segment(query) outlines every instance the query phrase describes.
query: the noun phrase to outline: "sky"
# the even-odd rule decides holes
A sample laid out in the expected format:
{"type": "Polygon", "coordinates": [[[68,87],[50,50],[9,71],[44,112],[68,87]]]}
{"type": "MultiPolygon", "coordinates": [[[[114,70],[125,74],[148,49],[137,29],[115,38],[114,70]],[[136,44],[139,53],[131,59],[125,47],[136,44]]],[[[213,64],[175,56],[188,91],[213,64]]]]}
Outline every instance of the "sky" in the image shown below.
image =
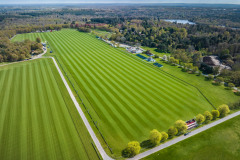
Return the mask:
{"type": "Polygon", "coordinates": [[[30,4],[49,3],[202,3],[219,4],[240,4],[240,0],[146,0],[148,1],[144,0],[0,0],[0,4],[30,4]]]}

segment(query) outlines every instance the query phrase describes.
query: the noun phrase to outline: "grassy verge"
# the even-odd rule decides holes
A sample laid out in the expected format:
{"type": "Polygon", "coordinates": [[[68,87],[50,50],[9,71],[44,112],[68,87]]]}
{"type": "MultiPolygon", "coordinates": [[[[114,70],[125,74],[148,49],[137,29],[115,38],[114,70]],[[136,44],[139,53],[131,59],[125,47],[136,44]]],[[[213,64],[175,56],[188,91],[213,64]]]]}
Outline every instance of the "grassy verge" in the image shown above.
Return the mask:
{"type": "Polygon", "coordinates": [[[143,159],[150,160],[166,159],[171,160],[179,159],[180,160],[192,159],[197,160],[206,160],[204,159],[213,160],[225,159],[230,160],[235,160],[239,159],[240,154],[239,153],[240,145],[239,147],[240,139],[240,116],[238,116],[221,124],[196,135],[174,145],[162,150],[143,159]]]}

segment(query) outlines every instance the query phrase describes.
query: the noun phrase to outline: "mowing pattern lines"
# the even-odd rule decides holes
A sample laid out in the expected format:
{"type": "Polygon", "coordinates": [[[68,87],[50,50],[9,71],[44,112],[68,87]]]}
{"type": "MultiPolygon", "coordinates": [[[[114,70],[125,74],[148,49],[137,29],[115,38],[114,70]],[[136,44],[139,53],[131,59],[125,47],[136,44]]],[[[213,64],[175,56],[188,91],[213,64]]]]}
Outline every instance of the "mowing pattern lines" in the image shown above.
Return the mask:
{"type": "MultiPolygon", "coordinates": [[[[66,88],[61,90],[55,80],[55,76],[60,79],[59,75],[53,73],[53,69],[49,67],[53,62],[49,59],[41,59],[0,67],[0,94],[0,136],[1,140],[0,149],[0,159],[7,160],[23,159],[56,160],[62,159],[66,160],[79,159],[96,159],[97,156],[91,144],[91,140],[86,137],[85,142],[82,142],[75,127],[72,119],[67,109],[68,105],[74,105],[71,103],[65,103],[63,98],[61,92],[66,92],[66,88]],[[85,147],[87,143],[89,149],[86,153],[85,147]]],[[[83,132],[85,132],[86,128],[82,128],[83,132]]]]}
{"type": "MultiPolygon", "coordinates": [[[[152,68],[116,49],[111,47],[105,43],[86,33],[81,33],[74,30],[62,30],[61,32],[43,33],[44,37],[49,43],[70,73],[87,98],[92,105],[87,108],[94,107],[99,116],[94,116],[94,120],[98,122],[101,131],[114,151],[119,151],[124,148],[127,142],[131,140],[137,140],[142,141],[148,137],[149,131],[155,128],[161,130],[165,130],[178,119],[182,119],[186,120],[192,118],[198,113],[212,109],[208,103],[196,89],[177,80],[152,68]]],[[[37,37],[37,34],[31,34],[37,37]]]]}

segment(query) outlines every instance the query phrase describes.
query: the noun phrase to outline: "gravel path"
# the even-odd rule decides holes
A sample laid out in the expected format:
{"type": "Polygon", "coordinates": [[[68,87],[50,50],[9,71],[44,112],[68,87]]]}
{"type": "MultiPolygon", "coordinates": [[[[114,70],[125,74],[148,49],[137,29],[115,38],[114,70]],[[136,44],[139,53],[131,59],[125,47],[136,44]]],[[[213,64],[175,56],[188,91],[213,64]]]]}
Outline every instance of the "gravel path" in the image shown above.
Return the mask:
{"type": "Polygon", "coordinates": [[[91,127],[80,106],[79,105],[72,91],[67,82],[58,65],[56,61],[53,57],[45,57],[48,58],[52,58],[53,61],[63,81],[69,93],[71,98],[73,101],[81,117],[88,131],[96,146],[97,147],[99,152],[104,160],[113,160],[112,158],[108,156],[103,148],[100,143],[97,137],[91,127]]]}

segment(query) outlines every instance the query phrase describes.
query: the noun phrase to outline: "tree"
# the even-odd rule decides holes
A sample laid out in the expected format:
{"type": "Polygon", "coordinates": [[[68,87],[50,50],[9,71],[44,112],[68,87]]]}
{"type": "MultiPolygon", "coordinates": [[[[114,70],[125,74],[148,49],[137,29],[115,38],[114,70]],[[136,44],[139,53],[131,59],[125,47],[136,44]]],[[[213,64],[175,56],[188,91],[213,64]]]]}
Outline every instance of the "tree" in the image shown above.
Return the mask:
{"type": "Polygon", "coordinates": [[[204,122],[205,121],[205,117],[201,114],[199,114],[196,116],[196,120],[198,124],[200,124],[204,122]]]}
{"type": "Polygon", "coordinates": [[[214,76],[210,74],[207,76],[208,81],[209,80],[213,80],[214,78],[214,76]]]}
{"type": "Polygon", "coordinates": [[[37,36],[36,41],[37,43],[41,43],[41,39],[38,37],[37,36]]]}
{"type": "Polygon", "coordinates": [[[193,68],[193,64],[191,63],[185,63],[185,67],[190,70],[191,69],[193,68]]]}
{"type": "Polygon", "coordinates": [[[151,131],[150,134],[150,138],[149,138],[151,142],[154,146],[158,144],[159,144],[160,140],[161,142],[162,137],[161,133],[157,130],[155,129],[151,131]]]}
{"type": "Polygon", "coordinates": [[[125,42],[126,40],[126,38],[125,37],[121,37],[121,42],[125,42]]]}
{"type": "Polygon", "coordinates": [[[165,132],[161,132],[162,136],[161,142],[162,141],[163,142],[167,140],[168,138],[168,134],[165,132]]]}
{"type": "Polygon", "coordinates": [[[228,83],[228,88],[231,89],[236,86],[232,83],[228,83]]]}
{"type": "Polygon", "coordinates": [[[0,63],[3,62],[3,57],[0,53],[0,63]]]}
{"type": "Polygon", "coordinates": [[[192,73],[195,73],[199,71],[197,66],[194,66],[192,69],[192,73]]]}
{"type": "Polygon", "coordinates": [[[141,150],[140,143],[136,141],[131,141],[133,142],[129,142],[127,146],[122,152],[122,156],[128,158],[132,157],[138,154],[140,151],[141,150]]]}
{"type": "Polygon", "coordinates": [[[220,116],[220,114],[218,110],[212,110],[212,112],[211,112],[214,120],[220,116]]]}
{"type": "Polygon", "coordinates": [[[227,115],[230,111],[229,107],[227,106],[229,105],[224,104],[222,106],[221,104],[218,108],[218,112],[219,111],[221,117],[223,117],[227,115]]]}
{"type": "Polygon", "coordinates": [[[170,63],[175,63],[175,58],[174,57],[170,57],[170,63]]]}
{"type": "Polygon", "coordinates": [[[224,78],[220,77],[217,77],[216,80],[216,82],[219,86],[223,81],[224,83],[224,78]]]}
{"type": "Polygon", "coordinates": [[[213,67],[213,74],[215,75],[219,74],[220,67],[218,65],[217,67],[213,67]]]}
{"type": "Polygon", "coordinates": [[[174,125],[177,129],[179,134],[184,133],[187,129],[188,128],[186,122],[185,122],[182,120],[177,120],[174,125]]]}
{"type": "Polygon", "coordinates": [[[205,111],[204,114],[205,120],[207,121],[211,121],[213,117],[213,116],[209,111],[205,111]]]}
{"type": "Polygon", "coordinates": [[[171,138],[177,134],[178,132],[177,128],[173,126],[171,126],[168,130],[168,134],[170,138],[171,138]]]}

